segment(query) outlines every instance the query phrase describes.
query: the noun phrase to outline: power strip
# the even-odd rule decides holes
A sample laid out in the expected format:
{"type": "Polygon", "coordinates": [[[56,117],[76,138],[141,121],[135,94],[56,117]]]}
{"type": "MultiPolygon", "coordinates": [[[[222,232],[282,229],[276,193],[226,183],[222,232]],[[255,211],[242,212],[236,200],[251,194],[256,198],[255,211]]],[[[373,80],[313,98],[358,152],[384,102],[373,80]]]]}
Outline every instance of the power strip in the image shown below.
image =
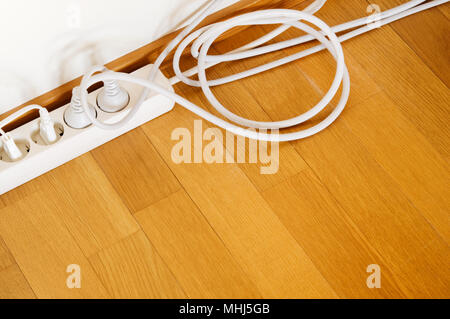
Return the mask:
{"type": "MultiPolygon", "coordinates": [[[[73,129],[66,124],[63,117],[67,105],[54,110],[50,114],[55,123],[55,128],[60,137],[58,141],[51,145],[44,145],[38,133],[39,127],[39,118],[24,125],[10,132],[13,139],[25,155],[21,160],[14,162],[9,161],[0,142],[0,195],[5,193],[101,145],[106,143],[127,132],[173,109],[175,103],[164,96],[151,92],[149,96],[133,119],[120,129],[116,130],[104,130],[92,125],[83,129],[73,129]]],[[[130,98],[128,106],[119,113],[108,113],[99,111],[97,115],[98,119],[107,123],[115,122],[127,114],[136,103],[139,98],[143,88],[137,85],[124,82],[120,85],[128,91],[130,98]]],[[[157,84],[173,92],[173,89],[168,80],[160,71],[156,79],[157,84]]],[[[152,65],[148,65],[132,73],[133,76],[146,78],[152,65]]],[[[88,99],[89,103],[95,105],[99,89],[89,94],[88,99]]]]}

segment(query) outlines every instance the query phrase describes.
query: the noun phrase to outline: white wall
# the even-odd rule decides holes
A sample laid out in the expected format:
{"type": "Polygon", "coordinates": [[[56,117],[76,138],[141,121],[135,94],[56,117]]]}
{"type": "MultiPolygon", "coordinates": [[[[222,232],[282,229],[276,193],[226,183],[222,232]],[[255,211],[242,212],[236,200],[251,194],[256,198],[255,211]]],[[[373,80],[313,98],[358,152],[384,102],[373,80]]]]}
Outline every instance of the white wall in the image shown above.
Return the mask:
{"type": "MultiPolygon", "coordinates": [[[[179,26],[198,9],[211,0],[38,0],[0,0],[0,114],[81,75],[91,66],[97,64],[104,64],[146,44],[179,26]]],[[[223,5],[229,5],[237,0],[226,0],[223,5]]]]}

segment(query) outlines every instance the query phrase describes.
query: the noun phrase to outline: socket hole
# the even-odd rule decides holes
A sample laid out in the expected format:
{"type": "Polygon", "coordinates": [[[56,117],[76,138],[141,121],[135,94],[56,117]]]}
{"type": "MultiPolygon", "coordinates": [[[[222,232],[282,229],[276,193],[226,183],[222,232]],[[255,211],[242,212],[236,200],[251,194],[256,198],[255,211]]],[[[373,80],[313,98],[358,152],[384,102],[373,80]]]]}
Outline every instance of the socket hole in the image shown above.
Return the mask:
{"type": "Polygon", "coordinates": [[[22,153],[22,157],[19,158],[19,159],[12,161],[9,157],[3,149],[3,147],[0,151],[0,160],[6,162],[11,163],[20,161],[24,159],[29,153],[31,149],[31,146],[29,142],[25,140],[15,140],[15,142],[18,147],[22,153]]]}
{"type": "MultiPolygon", "coordinates": [[[[32,132],[31,138],[33,142],[39,145],[45,146],[49,145],[49,144],[45,142],[43,138],[40,136],[39,129],[32,132]]],[[[57,135],[57,139],[53,144],[57,143],[62,137],[64,134],[64,127],[63,125],[59,123],[55,123],[54,127],[57,135]]]]}

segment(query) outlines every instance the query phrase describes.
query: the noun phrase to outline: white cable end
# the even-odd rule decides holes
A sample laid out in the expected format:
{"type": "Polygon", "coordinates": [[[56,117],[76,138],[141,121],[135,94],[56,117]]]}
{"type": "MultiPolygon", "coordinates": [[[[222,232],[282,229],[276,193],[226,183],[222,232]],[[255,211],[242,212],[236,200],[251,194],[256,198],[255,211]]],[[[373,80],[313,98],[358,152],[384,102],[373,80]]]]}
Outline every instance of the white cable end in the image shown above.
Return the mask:
{"type": "Polygon", "coordinates": [[[5,152],[11,161],[15,161],[20,159],[23,155],[19,148],[14,141],[8,132],[7,134],[3,135],[1,138],[3,144],[3,148],[5,152]]]}
{"type": "Polygon", "coordinates": [[[99,108],[106,112],[111,113],[119,112],[125,108],[129,104],[130,98],[128,92],[123,88],[114,80],[109,80],[104,83],[105,87],[99,92],[97,99],[97,104],[99,108]]]}
{"type": "MultiPolygon", "coordinates": [[[[81,102],[80,95],[80,87],[74,87],[71,102],[69,106],[66,109],[64,113],[64,120],[69,127],[76,129],[82,129],[87,127],[91,125],[92,123],[88,116],[85,113],[81,102]]],[[[94,107],[89,103],[89,110],[91,113],[92,117],[96,117],[97,113],[94,107]]]]}
{"type": "Polygon", "coordinates": [[[40,125],[39,123],[40,131],[40,135],[47,144],[51,144],[57,141],[58,137],[56,132],[55,129],[55,124],[50,115],[47,109],[40,109],[39,113],[40,115],[40,125]]]}

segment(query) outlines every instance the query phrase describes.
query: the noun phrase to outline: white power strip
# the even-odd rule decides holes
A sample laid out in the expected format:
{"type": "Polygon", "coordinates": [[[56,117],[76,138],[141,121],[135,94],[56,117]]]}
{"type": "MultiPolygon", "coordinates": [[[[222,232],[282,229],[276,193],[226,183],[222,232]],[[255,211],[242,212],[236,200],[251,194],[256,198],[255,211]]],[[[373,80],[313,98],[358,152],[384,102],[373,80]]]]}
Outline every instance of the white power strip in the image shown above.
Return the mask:
{"type": "MultiPolygon", "coordinates": [[[[175,103],[170,99],[152,92],[133,119],[120,129],[116,130],[104,130],[92,125],[83,129],[73,129],[64,122],[63,115],[67,106],[61,107],[50,113],[51,117],[55,122],[55,127],[60,137],[56,143],[48,146],[43,144],[38,133],[39,127],[39,118],[32,121],[10,132],[12,137],[26,156],[15,162],[9,162],[0,141],[0,195],[5,193],[55,168],[147,122],[168,112],[173,108],[175,103]]],[[[138,100],[143,89],[138,85],[122,82],[121,86],[127,90],[130,96],[130,101],[128,105],[122,112],[113,113],[98,112],[97,118],[107,123],[114,123],[128,113],[138,100]]],[[[168,80],[160,71],[155,82],[168,90],[174,91],[168,80]]],[[[148,75],[151,65],[149,65],[132,73],[135,76],[144,78],[148,75]]],[[[89,94],[88,102],[95,105],[99,89],[89,94]]]]}

